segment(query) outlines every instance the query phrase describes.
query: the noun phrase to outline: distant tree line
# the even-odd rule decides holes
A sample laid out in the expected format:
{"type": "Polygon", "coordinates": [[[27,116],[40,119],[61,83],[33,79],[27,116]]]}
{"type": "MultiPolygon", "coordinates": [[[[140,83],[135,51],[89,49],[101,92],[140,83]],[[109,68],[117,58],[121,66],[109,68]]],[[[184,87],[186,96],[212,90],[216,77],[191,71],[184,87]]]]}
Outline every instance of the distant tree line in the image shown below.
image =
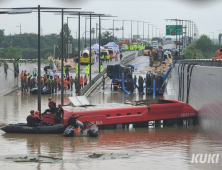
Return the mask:
{"type": "Polygon", "coordinates": [[[214,44],[211,39],[207,36],[206,35],[202,35],[197,41],[191,43],[184,51],[184,58],[187,59],[194,59],[194,56],[199,59],[211,59],[213,57],[217,56],[216,50],[217,52],[217,50],[222,48],[222,46],[218,44],[214,44]]]}
{"type": "MultiPolygon", "coordinates": [[[[26,33],[22,34],[10,35],[6,36],[4,33],[4,30],[0,30],[0,58],[10,59],[13,58],[33,59],[37,59],[38,55],[38,35],[33,33],[26,33]]],[[[41,43],[41,52],[40,54],[42,59],[46,59],[47,57],[52,56],[54,55],[54,45],[58,46],[58,48],[55,48],[55,56],[57,59],[61,54],[61,34],[62,36],[61,32],[60,35],[56,34],[52,34],[41,36],[40,45],[41,43]]],[[[64,55],[66,55],[67,33],[67,24],[64,24],[64,55]]],[[[69,34],[69,43],[75,44],[73,46],[72,54],[70,54],[70,57],[72,57],[76,54],[74,47],[75,46],[77,45],[77,41],[74,41],[72,36],[69,34]]],[[[69,33],[71,33],[70,29],[69,33]]]]}
{"type": "MultiPolygon", "coordinates": [[[[26,59],[37,59],[38,57],[38,35],[33,33],[28,33],[12,35],[7,35],[7,37],[4,33],[4,30],[0,30],[0,58],[5,59],[10,59],[14,58],[15,59],[19,58],[26,59]]],[[[46,59],[50,56],[53,56],[55,51],[55,58],[60,58],[62,49],[62,32],[59,33],[61,34],[52,34],[41,36],[41,52],[40,54],[42,59],[46,59]],[[56,47],[54,50],[54,46],[56,47]]],[[[78,44],[78,40],[73,38],[71,34],[71,30],[68,28],[67,30],[67,24],[64,24],[64,28],[63,39],[64,43],[63,47],[64,53],[64,57],[67,57],[67,33],[69,34],[69,38],[68,40],[69,44],[72,44],[72,53],[68,55],[70,56],[68,57],[72,58],[77,56],[78,44]]],[[[108,43],[108,42],[117,41],[116,37],[112,36],[111,32],[106,31],[102,35],[101,40],[101,44],[104,45],[108,43]]],[[[82,40],[81,45],[81,49],[84,48],[84,39],[80,39],[82,40]]],[[[89,39],[87,39],[86,44],[87,47],[89,47],[89,39]]],[[[92,46],[95,42],[95,39],[93,40],[92,38],[92,46]]]]}

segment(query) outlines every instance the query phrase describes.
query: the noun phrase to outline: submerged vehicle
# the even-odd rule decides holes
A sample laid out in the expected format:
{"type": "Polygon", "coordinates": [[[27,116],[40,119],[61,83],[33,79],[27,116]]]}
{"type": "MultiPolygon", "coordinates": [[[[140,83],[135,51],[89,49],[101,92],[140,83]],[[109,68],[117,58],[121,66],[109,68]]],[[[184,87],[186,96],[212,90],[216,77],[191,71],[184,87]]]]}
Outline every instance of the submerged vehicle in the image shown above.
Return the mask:
{"type": "Polygon", "coordinates": [[[98,137],[99,133],[98,132],[98,127],[92,123],[90,122],[85,122],[83,123],[79,121],[76,121],[76,124],[80,127],[76,128],[75,128],[71,125],[66,128],[63,134],[66,137],[79,137],[83,136],[82,137],[86,136],[93,137],[98,137]]]}
{"type": "Polygon", "coordinates": [[[0,129],[7,133],[20,133],[37,134],[60,134],[64,132],[65,126],[63,124],[49,125],[41,124],[43,125],[33,127],[29,126],[26,125],[28,124],[21,123],[19,124],[10,124],[0,129]]]}
{"type": "MultiPolygon", "coordinates": [[[[41,91],[41,94],[51,94],[52,92],[52,90],[46,86],[44,86],[41,91]]],[[[38,87],[35,87],[31,89],[30,92],[32,94],[38,94],[38,87]]]]}

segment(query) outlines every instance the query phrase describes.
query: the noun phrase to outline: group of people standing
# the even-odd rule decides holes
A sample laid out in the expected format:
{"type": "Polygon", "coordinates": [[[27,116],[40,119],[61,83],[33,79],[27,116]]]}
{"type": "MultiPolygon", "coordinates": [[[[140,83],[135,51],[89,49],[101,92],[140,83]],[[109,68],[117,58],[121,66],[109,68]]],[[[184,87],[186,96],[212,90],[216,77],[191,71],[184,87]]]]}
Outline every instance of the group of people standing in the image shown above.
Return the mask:
{"type": "MultiPolygon", "coordinates": [[[[112,61],[114,57],[114,55],[112,54],[102,53],[101,60],[102,58],[102,62],[106,61],[107,62],[112,61]]],[[[118,55],[116,52],[115,57],[115,61],[118,61],[118,55]]]]}
{"type": "MultiPolygon", "coordinates": [[[[61,79],[59,75],[49,76],[51,75],[45,74],[41,78],[41,88],[43,91],[47,91],[50,93],[57,93],[57,91],[61,90],[61,79]]],[[[21,84],[21,88],[22,92],[27,92],[32,89],[32,88],[37,87],[38,81],[38,74],[36,69],[35,68],[32,75],[22,70],[21,75],[20,73],[21,84]]],[[[78,88],[77,90],[78,84],[78,75],[77,73],[74,79],[72,75],[71,77],[69,74],[69,72],[65,71],[63,82],[63,87],[65,92],[68,90],[73,91],[73,85],[75,85],[75,88],[77,94],[78,88]]],[[[87,71],[88,74],[87,74],[83,77],[82,75],[80,78],[80,88],[82,88],[87,85],[88,80],[87,75],[89,74],[88,72],[90,71],[87,71]]]]}
{"type": "Polygon", "coordinates": [[[37,71],[36,69],[34,70],[32,75],[29,74],[31,73],[27,73],[26,70],[25,70],[20,73],[21,87],[22,92],[28,92],[30,87],[30,90],[34,87],[37,82],[37,78],[36,80],[37,75],[37,71]]]}

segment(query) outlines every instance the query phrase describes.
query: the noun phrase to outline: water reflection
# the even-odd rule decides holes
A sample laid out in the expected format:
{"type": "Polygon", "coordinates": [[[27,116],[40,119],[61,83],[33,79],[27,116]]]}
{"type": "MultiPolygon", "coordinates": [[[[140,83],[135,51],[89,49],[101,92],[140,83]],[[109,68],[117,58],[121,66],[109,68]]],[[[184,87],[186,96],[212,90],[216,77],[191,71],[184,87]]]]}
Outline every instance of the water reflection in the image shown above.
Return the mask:
{"type": "MultiPolygon", "coordinates": [[[[200,128],[196,127],[189,128],[185,127],[167,127],[165,128],[146,128],[126,129],[106,130],[100,131],[100,136],[96,138],[78,137],[80,138],[66,138],[61,135],[41,135],[19,134],[2,134],[0,137],[1,143],[3,143],[4,147],[0,149],[0,156],[14,155],[18,154],[29,155],[40,154],[49,155],[53,155],[53,157],[62,157],[63,161],[54,165],[54,169],[69,169],[74,166],[80,169],[84,169],[87,167],[93,169],[111,169],[115,167],[115,169],[133,169],[141,165],[156,169],[162,169],[167,165],[171,167],[171,169],[191,169],[199,168],[199,165],[190,164],[193,153],[196,153],[196,149],[204,151],[207,147],[209,154],[221,150],[221,146],[212,142],[204,133],[200,128]],[[88,158],[88,155],[94,153],[103,153],[109,156],[112,152],[115,155],[127,154],[130,158],[124,159],[119,158],[113,159],[92,159],[88,158]]],[[[45,169],[50,165],[31,163],[36,170],[45,169]]],[[[3,161],[3,164],[17,165],[16,163],[3,161]]],[[[211,165],[211,167],[216,167],[219,165],[211,165]]],[[[141,169],[145,169],[142,166],[141,169]]],[[[207,169],[203,167],[202,169],[207,169]]]]}

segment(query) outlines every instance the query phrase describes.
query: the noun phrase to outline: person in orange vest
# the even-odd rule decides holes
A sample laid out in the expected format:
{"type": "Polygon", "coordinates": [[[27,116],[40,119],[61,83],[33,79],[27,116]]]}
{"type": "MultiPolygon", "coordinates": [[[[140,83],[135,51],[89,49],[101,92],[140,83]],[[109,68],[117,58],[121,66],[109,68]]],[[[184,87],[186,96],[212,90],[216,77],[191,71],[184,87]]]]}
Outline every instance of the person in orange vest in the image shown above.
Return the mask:
{"type": "Polygon", "coordinates": [[[58,77],[57,75],[56,80],[58,86],[58,90],[62,89],[61,88],[61,80],[59,76],[58,77]]]}
{"type": "Polygon", "coordinates": [[[63,86],[66,93],[66,90],[68,86],[68,82],[66,78],[65,77],[63,84],[63,86]]]}
{"type": "Polygon", "coordinates": [[[23,77],[25,78],[25,88],[27,91],[28,93],[28,87],[29,83],[28,76],[23,77]]]}
{"type": "Polygon", "coordinates": [[[218,59],[222,59],[222,49],[218,50],[217,51],[217,57],[214,57],[212,58],[213,60],[218,59]]]}
{"type": "Polygon", "coordinates": [[[27,119],[27,126],[32,126],[30,127],[36,126],[36,121],[35,117],[36,119],[34,112],[35,114],[34,110],[31,110],[30,113],[29,117],[28,115],[27,117],[26,121],[27,119]]]}
{"type": "Polygon", "coordinates": [[[43,76],[41,79],[41,85],[44,86],[45,85],[43,76]]]}
{"type": "Polygon", "coordinates": [[[116,53],[115,57],[115,61],[118,61],[118,54],[116,53]]]}
{"type": "Polygon", "coordinates": [[[35,113],[36,124],[39,125],[40,125],[41,121],[40,115],[38,110],[36,110],[35,113]]]}
{"type": "Polygon", "coordinates": [[[113,54],[110,54],[110,60],[112,61],[113,58],[113,54]]]}
{"type": "Polygon", "coordinates": [[[84,86],[88,85],[87,84],[87,80],[88,82],[87,76],[85,74],[84,81],[84,86]]]}
{"type": "Polygon", "coordinates": [[[20,74],[20,79],[23,79],[24,75],[23,69],[22,72],[20,74]]]}
{"type": "Polygon", "coordinates": [[[84,79],[82,75],[80,78],[80,88],[83,88],[84,79]]]}

